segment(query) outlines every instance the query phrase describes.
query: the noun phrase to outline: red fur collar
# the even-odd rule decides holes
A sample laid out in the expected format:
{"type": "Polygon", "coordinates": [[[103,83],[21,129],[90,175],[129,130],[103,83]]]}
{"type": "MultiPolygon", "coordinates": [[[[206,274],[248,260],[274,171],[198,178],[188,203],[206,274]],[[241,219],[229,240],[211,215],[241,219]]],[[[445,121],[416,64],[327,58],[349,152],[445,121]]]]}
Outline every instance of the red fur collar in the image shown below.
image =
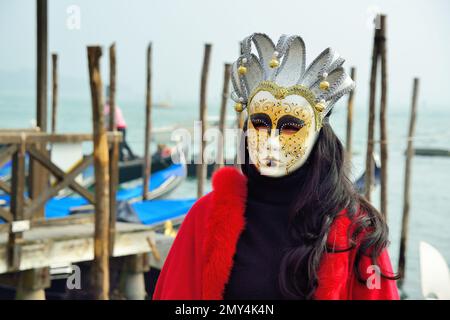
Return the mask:
{"type": "MultiPolygon", "coordinates": [[[[245,226],[244,212],[246,207],[247,189],[247,178],[235,168],[227,167],[215,172],[212,181],[213,187],[211,208],[208,214],[204,247],[204,263],[202,284],[203,282],[202,295],[203,299],[218,300],[223,298],[224,288],[229,278],[239,237],[245,226]]],[[[337,298],[336,294],[346,279],[349,255],[345,253],[324,257],[319,274],[319,287],[316,292],[315,299],[337,298]]],[[[343,210],[335,220],[331,227],[328,238],[328,244],[334,247],[341,248],[348,246],[347,230],[350,224],[350,220],[343,210]]]]}
{"type": "Polygon", "coordinates": [[[238,239],[245,226],[244,213],[246,204],[247,190],[246,177],[234,168],[230,167],[226,167],[216,172],[212,179],[213,188],[212,199],[212,205],[210,215],[208,216],[204,251],[205,255],[203,274],[203,299],[214,299],[218,300],[223,298],[223,291],[229,277],[233,263],[233,259],[236,249],[238,239]]]}

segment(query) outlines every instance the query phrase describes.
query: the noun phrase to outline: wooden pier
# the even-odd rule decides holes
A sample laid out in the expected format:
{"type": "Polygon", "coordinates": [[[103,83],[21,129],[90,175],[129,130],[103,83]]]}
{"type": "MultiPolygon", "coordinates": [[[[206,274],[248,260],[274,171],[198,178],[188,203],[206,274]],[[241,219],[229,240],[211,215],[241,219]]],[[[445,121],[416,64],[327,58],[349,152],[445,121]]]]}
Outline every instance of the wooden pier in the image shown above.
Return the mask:
{"type": "MultiPolygon", "coordinates": [[[[143,274],[152,264],[160,268],[172,240],[160,234],[156,234],[153,227],[140,224],[120,223],[108,219],[106,224],[98,225],[98,215],[103,213],[98,211],[94,214],[75,214],[60,218],[46,218],[39,215],[48,200],[57,195],[59,191],[69,188],[96,207],[96,196],[76,181],[76,177],[85,169],[94,163],[94,170],[98,172],[99,162],[95,163],[93,154],[86,156],[67,173],[53,163],[47,152],[41,150],[48,150],[53,143],[92,143],[94,139],[92,134],[49,134],[31,130],[2,130],[0,134],[0,144],[6,145],[0,154],[2,163],[12,158],[12,174],[10,183],[2,181],[0,187],[5,193],[10,195],[10,207],[0,207],[0,216],[6,223],[0,225],[0,283],[13,284],[17,289],[16,297],[22,299],[41,299],[45,298],[44,289],[50,286],[50,269],[62,265],[69,266],[80,262],[91,261],[95,264],[101,257],[95,255],[96,228],[102,228],[101,237],[96,240],[106,244],[111,239],[111,249],[106,251],[106,260],[124,256],[128,260],[133,261],[156,250],[160,245],[162,254],[158,252],[157,258],[144,259],[145,264],[135,268],[128,267],[124,271],[131,284],[125,283],[130,299],[145,298],[145,292],[140,289],[138,296],[133,288],[144,288],[143,274]],[[26,154],[31,159],[27,163],[37,162],[56,180],[53,184],[47,183],[36,198],[29,194],[27,186],[31,185],[33,176],[27,174],[31,168],[27,169],[26,154]]],[[[107,132],[107,143],[112,146],[121,142],[121,134],[117,132],[107,132]]],[[[94,281],[94,285],[91,289],[94,297],[99,298],[98,294],[104,284],[94,281]]],[[[101,202],[109,201],[108,196],[100,195],[101,202]]],[[[94,268],[94,272],[88,276],[95,278],[98,270],[94,268]]],[[[108,299],[109,292],[103,292],[104,299],[108,299]]],[[[94,144],[94,154],[98,152],[96,144],[94,144]]],[[[109,174],[108,170],[102,170],[101,174],[109,174]]],[[[111,190],[109,184],[103,187],[111,190]]],[[[130,263],[126,265],[137,266],[130,263]]]]}

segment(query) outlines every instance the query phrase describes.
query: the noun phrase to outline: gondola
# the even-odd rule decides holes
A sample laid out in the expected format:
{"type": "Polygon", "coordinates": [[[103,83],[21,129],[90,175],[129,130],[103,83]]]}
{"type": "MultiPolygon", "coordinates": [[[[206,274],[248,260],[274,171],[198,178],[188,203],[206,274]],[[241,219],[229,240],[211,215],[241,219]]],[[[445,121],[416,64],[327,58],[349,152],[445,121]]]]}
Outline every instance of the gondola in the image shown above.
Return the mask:
{"type": "MultiPolygon", "coordinates": [[[[173,164],[167,168],[154,173],[150,179],[150,190],[147,199],[160,199],[166,196],[178,186],[186,177],[186,167],[182,164],[173,164]]],[[[61,196],[50,199],[46,204],[45,209],[45,214],[47,219],[66,217],[71,213],[76,213],[76,208],[78,208],[80,212],[84,208],[89,207],[87,200],[77,196],[61,196]]],[[[126,201],[133,202],[138,202],[142,196],[142,182],[127,188],[120,188],[117,194],[117,201],[122,202],[126,201]]],[[[4,194],[0,194],[0,199],[4,206],[8,206],[10,199],[9,195],[4,194]]]]}
{"type": "MultiPolygon", "coordinates": [[[[380,184],[381,174],[381,169],[378,156],[374,154],[373,158],[374,168],[374,177],[373,186],[376,186],[380,184]]],[[[354,181],[354,186],[356,191],[360,194],[364,194],[365,192],[365,186],[366,172],[363,172],[359,177],[359,178],[354,181]]]]}

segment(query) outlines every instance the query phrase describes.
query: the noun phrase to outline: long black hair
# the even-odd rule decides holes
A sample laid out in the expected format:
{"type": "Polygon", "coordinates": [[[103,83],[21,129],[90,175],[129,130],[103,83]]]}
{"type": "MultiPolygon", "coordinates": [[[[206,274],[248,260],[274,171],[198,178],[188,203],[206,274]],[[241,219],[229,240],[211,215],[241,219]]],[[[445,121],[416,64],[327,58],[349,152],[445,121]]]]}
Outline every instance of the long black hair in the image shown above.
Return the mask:
{"type": "MultiPolygon", "coordinates": [[[[349,164],[346,160],[344,148],[339,139],[327,121],[323,126],[311,153],[303,166],[306,172],[305,178],[299,181],[297,194],[291,206],[289,232],[295,245],[287,249],[282,259],[280,267],[279,284],[283,296],[288,299],[313,299],[318,285],[318,271],[321,259],[325,252],[335,253],[354,249],[357,250],[354,267],[357,277],[360,282],[366,281],[360,273],[359,263],[363,255],[370,255],[374,266],[382,250],[388,246],[388,227],[383,215],[362,196],[356,192],[348,176],[349,170],[349,164]],[[352,222],[352,234],[348,234],[349,242],[347,248],[328,248],[327,243],[327,237],[333,222],[338,213],[346,207],[348,210],[348,215],[352,222]],[[358,236],[368,229],[363,238],[358,236]]],[[[398,275],[387,275],[382,272],[382,276],[391,279],[398,279],[398,275]]],[[[249,159],[247,149],[245,155],[247,163],[249,159]]]]}
{"type": "MultiPolygon", "coordinates": [[[[359,281],[365,282],[358,266],[362,255],[370,255],[374,265],[381,252],[388,244],[388,227],[383,215],[376,209],[362,196],[356,192],[348,176],[349,165],[345,155],[344,147],[328,123],[324,123],[314,147],[305,164],[306,177],[299,185],[298,194],[292,205],[290,216],[290,233],[296,245],[287,250],[281,261],[279,281],[281,292],[288,299],[312,299],[318,284],[318,271],[322,255],[326,252],[335,253],[353,249],[357,250],[354,268],[359,281]],[[328,248],[327,243],[327,237],[332,223],[339,212],[347,207],[348,215],[352,222],[352,234],[348,235],[350,240],[346,248],[328,248]],[[356,240],[361,232],[369,230],[362,239],[358,239],[358,246],[356,240]]],[[[385,278],[394,279],[398,277],[382,274],[385,278]]]]}

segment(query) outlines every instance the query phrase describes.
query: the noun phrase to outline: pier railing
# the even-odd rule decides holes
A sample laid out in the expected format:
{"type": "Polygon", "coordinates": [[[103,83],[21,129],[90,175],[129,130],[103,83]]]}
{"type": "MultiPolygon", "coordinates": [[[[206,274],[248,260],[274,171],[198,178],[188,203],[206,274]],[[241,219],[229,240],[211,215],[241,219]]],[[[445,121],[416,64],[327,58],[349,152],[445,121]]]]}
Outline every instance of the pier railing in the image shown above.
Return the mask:
{"type": "MultiPolygon", "coordinates": [[[[9,207],[0,207],[0,218],[4,220],[5,224],[1,225],[0,232],[8,232],[8,263],[10,271],[18,270],[20,263],[21,242],[23,242],[23,232],[28,230],[35,224],[59,224],[66,220],[76,224],[76,219],[69,217],[47,220],[39,214],[33,214],[39,212],[45,206],[46,202],[57,195],[62,189],[69,188],[86,200],[90,203],[95,205],[95,195],[75,179],[93,163],[94,155],[92,154],[86,156],[71,169],[67,173],[52,161],[47,147],[54,143],[79,143],[93,141],[93,134],[51,134],[29,131],[0,131],[0,145],[5,145],[0,152],[0,166],[11,160],[12,164],[10,183],[0,180],[0,190],[9,195],[9,207]],[[45,190],[40,190],[34,198],[30,197],[30,193],[27,187],[32,185],[33,174],[31,173],[32,167],[31,162],[37,162],[50,174],[57,180],[53,184],[47,183],[45,190]],[[26,161],[26,154],[29,158],[28,171],[26,161]]],[[[110,218],[110,243],[114,244],[115,224],[115,194],[116,186],[108,186],[113,191],[111,195],[110,218]]],[[[119,132],[108,132],[108,144],[117,147],[123,136],[119,132]]],[[[117,176],[119,172],[109,172],[110,176],[117,176]]],[[[117,166],[110,166],[109,170],[117,170],[117,166]]],[[[109,159],[113,163],[117,163],[118,159],[109,159]]],[[[114,158],[115,153],[111,153],[114,158]]]]}

